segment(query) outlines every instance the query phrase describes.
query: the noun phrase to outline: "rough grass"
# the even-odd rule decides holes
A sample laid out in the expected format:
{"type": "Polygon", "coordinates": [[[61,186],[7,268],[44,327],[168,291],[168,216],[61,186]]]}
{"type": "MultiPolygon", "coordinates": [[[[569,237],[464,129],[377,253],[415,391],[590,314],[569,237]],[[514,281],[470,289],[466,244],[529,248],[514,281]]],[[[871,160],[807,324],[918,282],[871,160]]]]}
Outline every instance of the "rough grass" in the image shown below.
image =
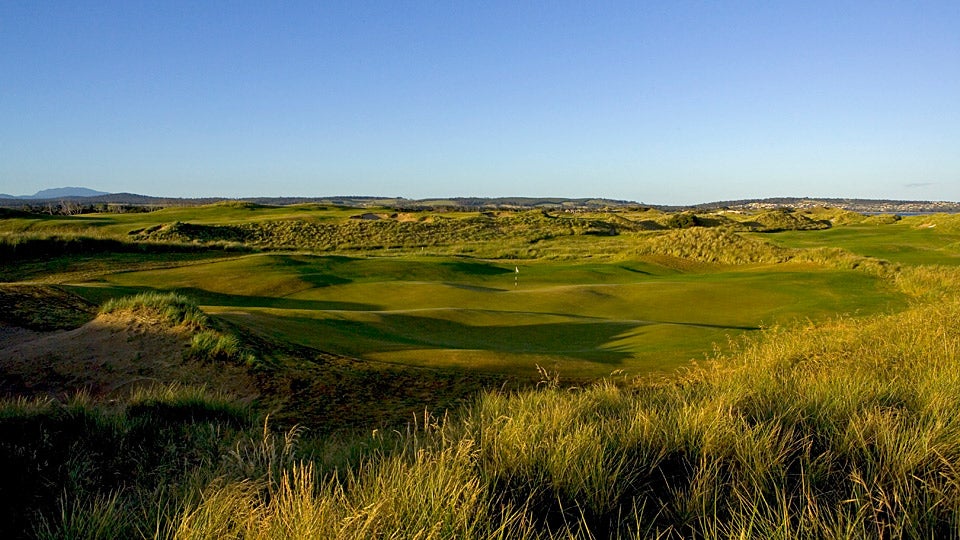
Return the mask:
{"type": "Polygon", "coordinates": [[[694,227],[684,229],[674,230],[664,233],[648,233],[638,238],[635,253],[639,255],[662,255],[707,263],[732,264],[777,263],[787,261],[792,254],[790,250],[778,247],[763,241],[743,237],[728,229],[719,229],[694,227]]]}
{"type": "Polygon", "coordinates": [[[552,217],[539,212],[524,212],[501,217],[480,216],[452,217],[435,215],[416,220],[384,219],[350,219],[336,223],[299,219],[277,220],[233,224],[211,225],[178,222],[154,226],[135,233],[134,238],[140,240],[186,242],[218,242],[235,243],[275,249],[307,249],[319,251],[396,248],[420,248],[474,242],[484,242],[507,237],[530,243],[553,237],[592,234],[616,234],[616,228],[605,221],[571,217],[552,217]]]}
{"type": "Polygon", "coordinates": [[[315,537],[420,538],[745,538],[940,538],[956,536],[960,519],[960,380],[956,366],[960,349],[960,302],[953,300],[919,305],[900,314],[858,319],[841,318],[824,325],[775,330],[680,378],[626,385],[604,382],[574,391],[554,387],[550,376],[539,391],[486,393],[458,419],[428,420],[424,426],[399,436],[394,445],[367,443],[372,450],[353,468],[320,475],[308,461],[288,468],[273,497],[243,481],[212,485],[203,502],[181,516],[178,538],[206,537],[211,532],[247,538],[315,537]]]}
{"type": "Polygon", "coordinates": [[[157,319],[173,326],[181,326],[194,330],[201,330],[209,326],[209,319],[197,306],[184,296],[176,293],[145,292],[133,296],[109,299],[100,308],[100,314],[108,314],[120,312],[125,312],[138,316],[157,319]]]}
{"type": "Polygon", "coordinates": [[[13,399],[0,402],[0,458],[5,470],[0,479],[0,536],[7,538],[152,538],[159,525],[174,516],[207,482],[234,440],[253,424],[251,408],[215,392],[199,388],[174,386],[154,389],[142,389],[128,399],[110,403],[97,403],[82,393],[66,401],[13,399]]]}
{"type": "Polygon", "coordinates": [[[215,324],[198,306],[185,296],[177,293],[145,292],[132,296],[110,299],[103,303],[100,309],[100,314],[109,314],[123,312],[134,316],[158,321],[173,327],[183,328],[193,333],[187,355],[192,358],[213,361],[229,361],[253,367],[260,364],[258,358],[244,346],[240,338],[232,333],[218,330],[215,324]]]}
{"type": "Polygon", "coordinates": [[[44,331],[74,328],[80,326],[93,318],[96,307],[81,298],[62,289],[51,286],[29,284],[0,284],[0,322],[21,327],[44,331]]]}

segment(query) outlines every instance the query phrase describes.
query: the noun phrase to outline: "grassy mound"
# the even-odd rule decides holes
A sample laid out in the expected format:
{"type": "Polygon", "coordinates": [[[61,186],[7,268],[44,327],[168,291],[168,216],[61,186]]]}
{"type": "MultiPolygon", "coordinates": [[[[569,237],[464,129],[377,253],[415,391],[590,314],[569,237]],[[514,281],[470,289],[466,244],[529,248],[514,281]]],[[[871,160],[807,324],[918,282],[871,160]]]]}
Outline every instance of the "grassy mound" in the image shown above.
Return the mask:
{"type": "Polygon", "coordinates": [[[220,361],[231,361],[252,366],[259,362],[253,353],[245,349],[237,336],[214,328],[212,321],[193,303],[185,296],[175,293],[145,292],[134,296],[110,299],[101,306],[100,314],[126,313],[138,317],[159,321],[170,326],[184,328],[193,332],[188,356],[198,359],[206,359],[220,361]]]}
{"type": "Polygon", "coordinates": [[[636,255],[663,255],[706,263],[729,264],[774,263],[789,260],[792,250],[778,247],[763,241],[747,238],[726,229],[718,229],[693,227],[658,233],[650,233],[638,237],[636,255]]]}
{"type": "Polygon", "coordinates": [[[105,314],[124,312],[139,316],[158,319],[172,326],[182,326],[199,330],[207,327],[209,323],[207,316],[195,305],[182,295],[174,293],[167,293],[147,292],[128,297],[110,299],[101,306],[100,313],[105,314]]]}
{"type": "Polygon", "coordinates": [[[780,209],[763,212],[752,216],[750,220],[743,223],[750,230],[758,232],[770,232],[826,229],[831,227],[831,222],[826,219],[813,219],[807,215],[787,209],[780,209]]]}
{"type": "Polygon", "coordinates": [[[893,214],[879,214],[865,217],[860,223],[864,225],[887,225],[895,223],[902,219],[899,215],[893,214]]]}

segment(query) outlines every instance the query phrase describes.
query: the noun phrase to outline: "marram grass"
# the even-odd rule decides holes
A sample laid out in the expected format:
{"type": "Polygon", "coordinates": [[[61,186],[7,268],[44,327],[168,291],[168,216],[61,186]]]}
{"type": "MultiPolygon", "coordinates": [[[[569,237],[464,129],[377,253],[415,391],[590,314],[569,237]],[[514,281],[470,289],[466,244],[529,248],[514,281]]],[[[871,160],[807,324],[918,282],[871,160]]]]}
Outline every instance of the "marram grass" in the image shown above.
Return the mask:
{"type": "Polygon", "coordinates": [[[604,382],[573,391],[552,386],[516,393],[489,392],[459,416],[398,435],[399,445],[381,445],[349,469],[318,471],[308,459],[293,463],[282,472],[280,485],[269,489],[256,479],[222,480],[209,486],[201,502],[185,511],[175,522],[176,538],[791,538],[956,538],[960,534],[960,304],[955,300],[919,305],[900,314],[861,319],[839,319],[826,325],[770,330],[765,336],[679,378],[633,385],[604,382]]]}
{"type": "Polygon", "coordinates": [[[211,320],[199,307],[186,297],[178,293],[146,292],[132,296],[109,299],[101,306],[100,314],[123,312],[139,317],[156,320],[173,327],[179,327],[193,332],[187,356],[195,359],[214,361],[228,361],[251,366],[259,365],[259,360],[255,355],[244,347],[241,341],[236,335],[214,329],[211,320]]]}
{"type": "Polygon", "coordinates": [[[205,314],[194,304],[189,301],[185,296],[175,293],[145,292],[133,296],[111,299],[107,301],[101,306],[100,313],[105,314],[123,311],[158,319],[172,326],[180,326],[197,330],[206,328],[209,323],[205,314]]]}

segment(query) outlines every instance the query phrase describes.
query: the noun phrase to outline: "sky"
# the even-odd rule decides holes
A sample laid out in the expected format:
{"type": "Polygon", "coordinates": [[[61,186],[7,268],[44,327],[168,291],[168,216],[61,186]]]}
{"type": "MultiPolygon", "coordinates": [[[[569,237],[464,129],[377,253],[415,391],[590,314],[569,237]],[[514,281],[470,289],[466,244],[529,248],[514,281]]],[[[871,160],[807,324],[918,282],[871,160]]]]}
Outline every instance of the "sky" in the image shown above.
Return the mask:
{"type": "Polygon", "coordinates": [[[7,0],[0,3],[0,193],[22,195],[53,187],[83,186],[103,191],[178,197],[231,197],[369,195],[418,199],[463,196],[603,197],[658,205],[786,196],[960,201],[960,1],[630,1],[432,1],[188,2],[7,0]]]}

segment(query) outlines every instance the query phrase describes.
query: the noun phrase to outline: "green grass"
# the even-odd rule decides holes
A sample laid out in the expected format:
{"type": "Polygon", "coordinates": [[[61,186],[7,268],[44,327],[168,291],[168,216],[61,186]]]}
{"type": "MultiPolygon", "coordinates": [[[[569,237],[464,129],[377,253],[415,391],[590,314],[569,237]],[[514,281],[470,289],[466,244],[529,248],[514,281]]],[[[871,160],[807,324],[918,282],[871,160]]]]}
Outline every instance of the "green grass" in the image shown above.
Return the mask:
{"type": "Polygon", "coordinates": [[[895,263],[956,263],[957,229],[948,218],[936,216],[933,228],[916,217],[889,224],[834,211],[698,214],[698,220],[716,227],[657,231],[671,216],[659,212],[567,214],[446,212],[396,214],[387,209],[369,209],[383,218],[371,221],[349,219],[358,209],[222,204],[196,208],[169,208],[152,213],[4,220],[0,229],[23,235],[62,230],[92,230],[106,239],[156,235],[180,226],[175,241],[203,250],[202,240],[217,240],[217,231],[245,231],[242,238],[264,246],[295,246],[340,251],[323,256],[296,253],[231,256],[208,259],[171,253],[146,255],[147,261],[126,260],[119,254],[92,256],[90,262],[58,267],[56,262],[75,258],[56,256],[45,279],[37,267],[19,263],[16,272],[65,284],[72,291],[94,302],[138,291],[179,291],[230,323],[266,338],[381,362],[420,366],[444,366],[507,373],[532,373],[536,365],[551,365],[573,378],[598,376],[620,368],[631,372],[674,369],[760,327],[805,318],[816,320],[840,313],[870,314],[903,308],[908,299],[888,278],[893,269],[864,256],[884,256],[895,263]],[[823,227],[832,222],[831,229],[740,235],[733,230],[823,227]],[[621,230],[616,236],[589,234],[597,223],[612,223],[621,230]]]}
{"type": "Polygon", "coordinates": [[[909,265],[928,264],[942,264],[955,265],[960,264],[960,231],[956,223],[956,216],[937,215],[933,216],[910,216],[889,224],[871,225],[854,225],[821,231],[785,232],[763,236],[779,244],[796,248],[839,247],[857,254],[909,265]]]}
{"type": "Polygon", "coordinates": [[[374,433],[353,465],[323,472],[323,461],[308,460],[289,467],[273,491],[243,482],[211,485],[203,501],[183,514],[177,533],[184,539],[212,534],[252,538],[311,537],[436,538],[953,538],[960,523],[960,382],[954,365],[960,353],[960,304],[955,300],[916,306],[899,314],[856,319],[842,318],[822,324],[775,330],[682,377],[632,386],[603,382],[575,391],[554,387],[548,378],[541,389],[516,393],[488,392],[458,416],[444,420],[428,417],[417,427],[397,436],[374,433]]]}
{"type": "Polygon", "coordinates": [[[607,263],[530,262],[522,264],[443,257],[322,257],[302,255],[263,255],[162,270],[116,274],[105,278],[107,286],[138,287],[185,291],[209,311],[239,327],[278,340],[368,359],[408,365],[474,368],[503,373],[535,373],[536,364],[555,366],[571,378],[603,375],[617,369],[636,371],[674,368],[713,350],[713,345],[761,327],[806,317],[817,319],[840,313],[872,313],[903,307],[906,298],[879,279],[860,272],[823,269],[810,270],[798,266],[729,268],[711,273],[683,274],[674,269],[640,261],[607,263]]]}
{"type": "Polygon", "coordinates": [[[178,387],[144,390],[115,402],[16,400],[0,403],[0,455],[8,473],[1,478],[3,536],[202,538],[957,538],[960,525],[960,380],[956,366],[960,349],[957,259],[960,225],[953,216],[923,216],[895,221],[824,211],[788,215],[708,215],[702,220],[713,228],[659,230],[669,214],[550,216],[537,212],[484,216],[474,213],[415,214],[363,224],[350,218],[357,210],[227,204],[133,215],[2,219],[8,247],[30,239],[40,255],[4,261],[8,276],[48,279],[111,312],[186,327],[195,335],[191,351],[204,359],[245,362],[248,346],[273,355],[269,366],[256,365],[261,399],[253,408],[221,395],[178,387]],[[239,230],[264,235],[257,245],[321,249],[321,253],[278,252],[205,256],[204,236],[239,230]],[[176,223],[187,244],[125,254],[135,236],[152,234],[176,223]],[[354,234],[341,246],[298,237],[301,232],[333,230],[354,234]],[[256,406],[272,412],[284,431],[251,423],[256,406]],[[541,379],[537,388],[500,386],[511,377],[541,379]],[[826,226],[831,229],[756,234],[735,231],[826,226]],[[74,265],[74,246],[104,247],[74,265]],[[602,236],[597,221],[621,223],[620,235],[602,236]],[[441,233],[433,240],[408,236],[420,228],[441,233]],[[404,429],[426,403],[436,408],[404,429]],[[79,243],[43,239],[72,233],[79,243]],[[290,427],[300,420],[317,429],[290,427]]]}

